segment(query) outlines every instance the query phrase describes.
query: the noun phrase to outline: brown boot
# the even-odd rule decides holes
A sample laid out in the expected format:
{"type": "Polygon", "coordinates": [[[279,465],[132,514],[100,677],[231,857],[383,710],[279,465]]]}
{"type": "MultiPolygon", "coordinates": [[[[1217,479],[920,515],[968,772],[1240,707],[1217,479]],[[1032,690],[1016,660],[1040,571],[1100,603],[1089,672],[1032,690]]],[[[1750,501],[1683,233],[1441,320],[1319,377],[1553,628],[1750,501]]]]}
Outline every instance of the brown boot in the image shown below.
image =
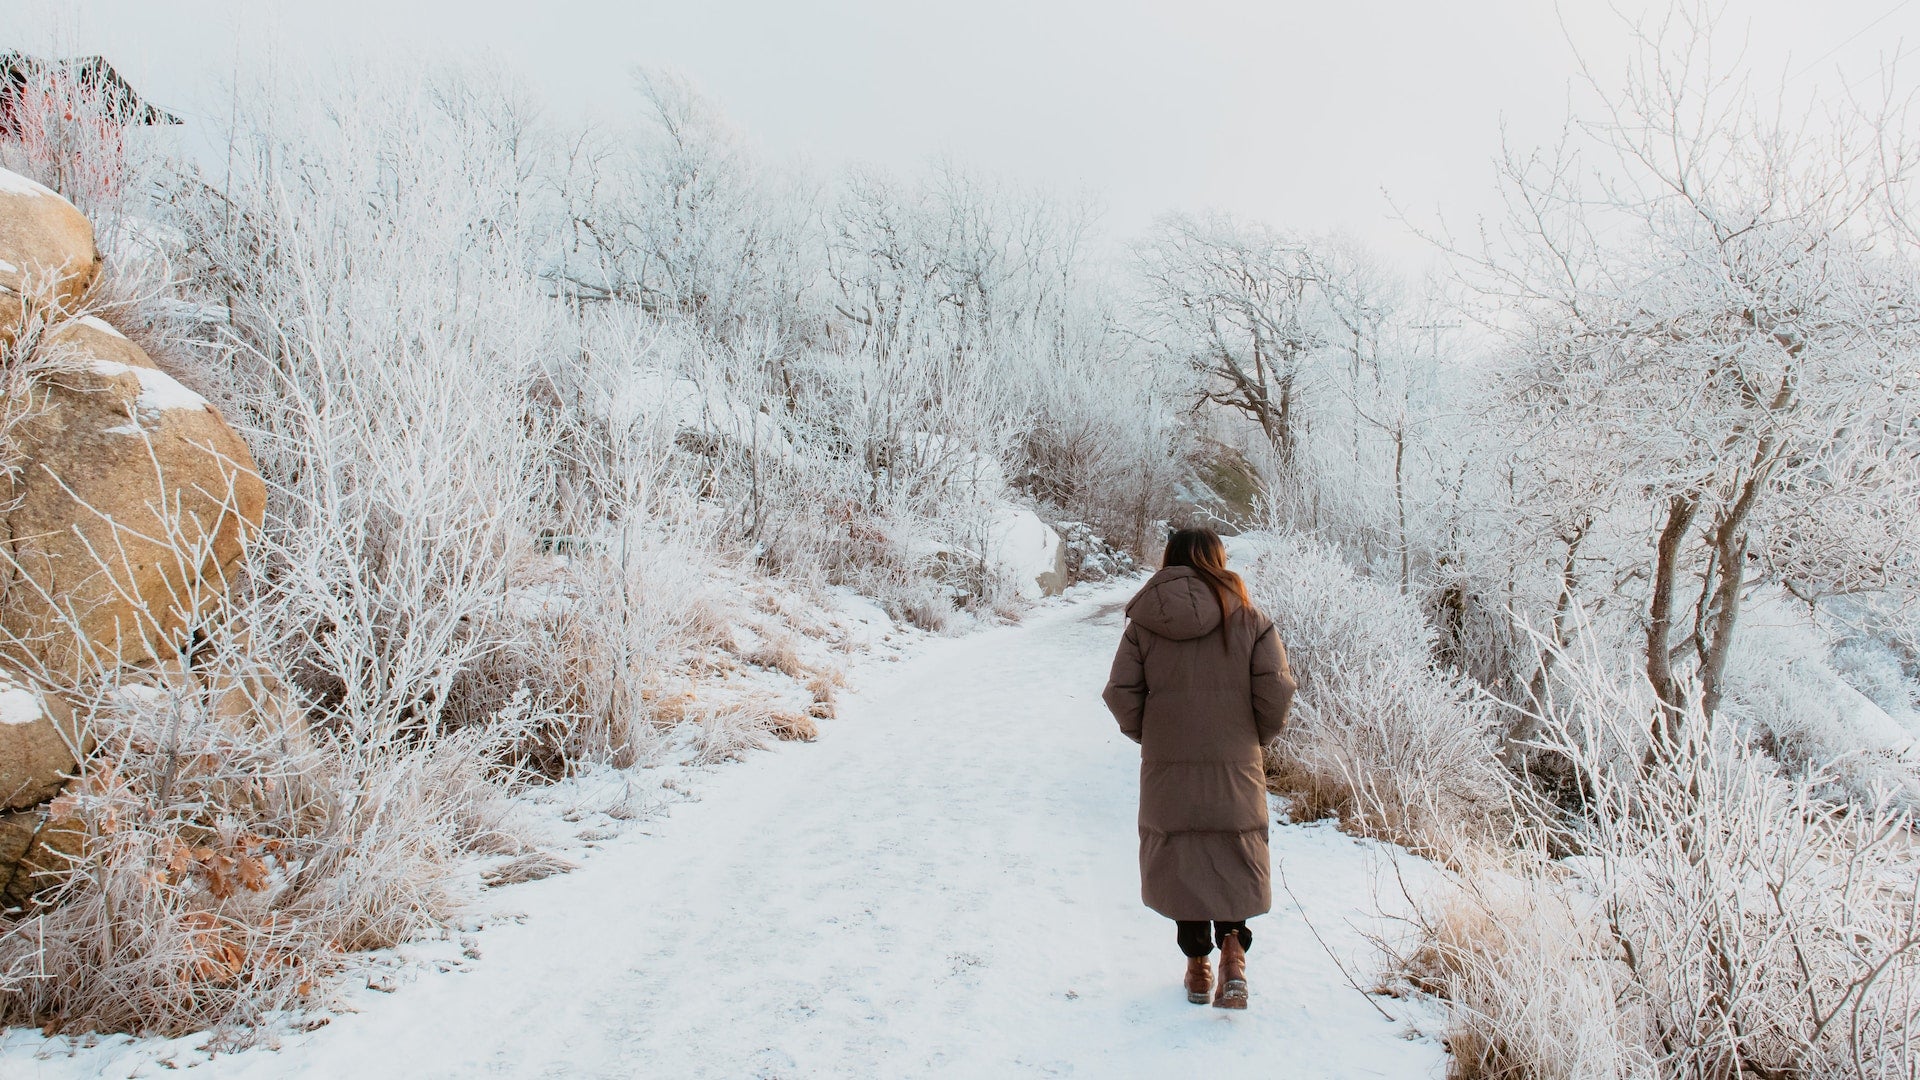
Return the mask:
{"type": "Polygon", "coordinates": [[[1208,1002],[1212,985],[1212,972],[1208,957],[1189,957],[1185,978],[1185,984],[1189,1002],[1197,1004],[1204,1004],[1208,1002]]]}
{"type": "Polygon", "coordinates": [[[1246,977],[1246,956],[1243,946],[1237,933],[1228,933],[1221,945],[1220,983],[1213,999],[1213,1005],[1218,1008],[1235,1009],[1246,1009],[1248,1002],[1248,987],[1246,977]]]}

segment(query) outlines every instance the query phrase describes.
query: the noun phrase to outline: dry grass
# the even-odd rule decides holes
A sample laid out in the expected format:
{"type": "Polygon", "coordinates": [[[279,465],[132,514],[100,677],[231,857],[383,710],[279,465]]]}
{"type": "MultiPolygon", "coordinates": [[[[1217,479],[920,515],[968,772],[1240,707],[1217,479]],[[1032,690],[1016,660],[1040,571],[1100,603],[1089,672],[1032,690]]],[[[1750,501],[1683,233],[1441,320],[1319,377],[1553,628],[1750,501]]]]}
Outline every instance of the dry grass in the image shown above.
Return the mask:
{"type": "Polygon", "coordinates": [[[785,711],[771,713],[769,730],[781,741],[800,741],[811,742],[817,739],[818,731],[814,718],[809,715],[785,711]]]}
{"type": "Polygon", "coordinates": [[[749,663],[780,672],[797,681],[805,680],[810,672],[799,656],[797,644],[792,636],[787,634],[777,634],[768,637],[762,644],[744,657],[749,663]]]}
{"type": "Polygon", "coordinates": [[[1603,926],[1550,876],[1517,877],[1491,864],[1455,879],[1446,894],[1416,919],[1417,946],[1397,963],[1397,972],[1413,990],[1443,998],[1450,1005],[1451,1023],[1446,1034],[1450,1080],[1579,1080],[1602,1077],[1626,1079],[1648,1063],[1615,1026],[1620,1020],[1612,995],[1619,991],[1620,957],[1603,926]]]}
{"type": "Polygon", "coordinates": [[[488,887],[497,887],[538,880],[576,870],[578,865],[568,860],[544,851],[535,851],[512,859],[498,867],[486,871],[482,876],[484,884],[488,887]]]}
{"type": "Polygon", "coordinates": [[[1293,821],[1306,822],[1332,818],[1339,819],[1352,804],[1352,788],[1326,772],[1306,767],[1297,757],[1287,752],[1276,742],[1263,749],[1264,768],[1268,791],[1287,800],[1289,815],[1293,821]]]}
{"type": "Polygon", "coordinates": [[[836,715],[837,701],[837,692],[845,683],[844,673],[837,668],[830,671],[817,671],[807,680],[806,688],[813,699],[807,713],[816,719],[831,719],[836,715]]]}

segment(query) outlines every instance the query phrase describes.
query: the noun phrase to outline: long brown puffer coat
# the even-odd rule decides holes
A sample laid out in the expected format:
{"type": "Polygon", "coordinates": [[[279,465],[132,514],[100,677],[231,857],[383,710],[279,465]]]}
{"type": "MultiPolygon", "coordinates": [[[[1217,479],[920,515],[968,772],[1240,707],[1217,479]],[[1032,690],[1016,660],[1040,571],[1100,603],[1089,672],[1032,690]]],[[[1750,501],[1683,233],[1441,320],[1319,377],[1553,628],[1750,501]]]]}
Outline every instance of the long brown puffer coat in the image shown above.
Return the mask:
{"type": "Polygon", "coordinates": [[[1128,621],[1103,697],[1123,732],[1142,746],[1139,822],[1142,899],[1149,908],[1176,920],[1236,920],[1271,909],[1267,806],[1262,749],[1284,726],[1296,685],[1271,619],[1232,600],[1224,628],[1219,601],[1204,580],[1189,567],[1171,567],[1158,572],[1126,606],[1128,621]]]}

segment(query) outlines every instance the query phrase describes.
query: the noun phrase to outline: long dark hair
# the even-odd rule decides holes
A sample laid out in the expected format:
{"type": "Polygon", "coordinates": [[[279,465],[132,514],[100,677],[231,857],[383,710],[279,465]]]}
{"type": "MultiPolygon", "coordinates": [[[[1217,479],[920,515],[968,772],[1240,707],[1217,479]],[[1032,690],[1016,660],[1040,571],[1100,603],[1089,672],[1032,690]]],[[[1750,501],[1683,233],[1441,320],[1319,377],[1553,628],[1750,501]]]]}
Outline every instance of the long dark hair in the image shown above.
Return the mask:
{"type": "Polygon", "coordinates": [[[1226,566],[1226,552],[1222,540],[1214,530],[1205,528],[1180,529],[1170,533],[1161,562],[1162,569],[1179,566],[1193,569],[1213,591],[1220,606],[1223,630],[1231,611],[1230,600],[1237,600],[1243,610],[1252,609],[1252,604],[1243,580],[1226,566]]]}

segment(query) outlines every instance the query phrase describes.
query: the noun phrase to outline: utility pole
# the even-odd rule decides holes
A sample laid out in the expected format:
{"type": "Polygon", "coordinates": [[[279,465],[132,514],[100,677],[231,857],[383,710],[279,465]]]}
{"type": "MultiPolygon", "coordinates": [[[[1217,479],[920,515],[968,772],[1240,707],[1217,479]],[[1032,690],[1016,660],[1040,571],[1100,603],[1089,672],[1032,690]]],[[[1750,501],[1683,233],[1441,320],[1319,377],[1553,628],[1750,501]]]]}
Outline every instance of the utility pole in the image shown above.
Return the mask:
{"type": "Polygon", "coordinates": [[[1438,338],[1442,330],[1458,328],[1462,324],[1456,321],[1433,320],[1428,322],[1410,325],[1411,329],[1428,331],[1430,335],[1430,361],[1427,371],[1427,391],[1430,399],[1437,389],[1436,380],[1439,363],[1438,338]]]}

